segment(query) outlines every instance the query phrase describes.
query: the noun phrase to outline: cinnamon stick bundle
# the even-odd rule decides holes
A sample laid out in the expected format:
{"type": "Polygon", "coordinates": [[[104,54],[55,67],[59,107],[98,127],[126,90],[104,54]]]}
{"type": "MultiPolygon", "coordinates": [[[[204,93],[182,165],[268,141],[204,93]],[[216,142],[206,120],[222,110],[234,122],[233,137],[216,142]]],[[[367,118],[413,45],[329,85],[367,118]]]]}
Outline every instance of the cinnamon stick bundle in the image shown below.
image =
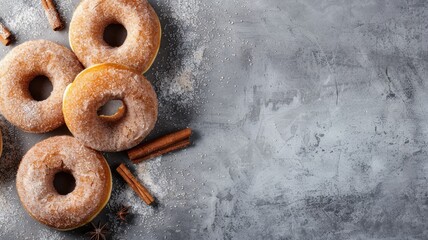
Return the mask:
{"type": "Polygon", "coordinates": [[[141,184],[125,165],[122,163],[116,170],[122,177],[127,183],[137,194],[147,205],[152,205],[155,203],[155,199],[153,197],[144,186],[141,185],[141,184]]]}
{"type": "Polygon", "coordinates": [[[41,0],[46,15],[51,26],[54,31],[58,31],[63,29],[64,27],[64,25],[57,10],[53,1],[54,0],[41,0]]]}
{"type": "Polygon", "coordinates": [[[184,148],[190,145],[190,136],[192,132],[191,128],[186,128],[186,129],[170,134],[154,140],[150,142],[140,145],[132,149],[127,152],[129,159],[136,163],[156,157],[177,150],[184,148]]]}
{"type": "Polygon", "coordinates": [[[0,23],[0,41],[6,46],[8,46],[12,41],[13,37],[11,33],[7,27],[4,24],[0,23]]]}

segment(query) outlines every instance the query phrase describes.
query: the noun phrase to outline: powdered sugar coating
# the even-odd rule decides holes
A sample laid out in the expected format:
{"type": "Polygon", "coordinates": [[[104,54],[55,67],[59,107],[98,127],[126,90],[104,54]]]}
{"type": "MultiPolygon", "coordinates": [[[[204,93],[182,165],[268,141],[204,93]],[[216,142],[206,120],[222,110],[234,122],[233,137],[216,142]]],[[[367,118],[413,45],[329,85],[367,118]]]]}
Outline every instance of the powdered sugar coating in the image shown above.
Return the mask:
{"type": "Polygon", "coordinates": [[[77,76],[64,95],[63,111],[66,123],[73,135],[87,146],[99,151],[114,152],[125,150],[134,147],[144,139],[153,129],[157,119],[158,109],[158,103],[156,94],[153,89],[152,85],[140,74],[134,70],[125,66],[114,64],[102,64],[91,67],[85,70],[77,76]],[[122,100],[125,108],[125,112],[119,120],[114,121],[98,116],[97,110],[110,100],[122,100]]]}
{"type": "Polygon", "coordinates": [[[154,10],[146,0],[84,0],[79,5],[75,11],[70,26],[70,31],[69,35],[71,47],[78,57],[81,62],[87,67],[95,64],[108,63],[115,63],[120,64],[134,68],[140,72],[144,72],[149,69],[157,54],[160,45],[161,31],[159,20],[154,10]],[[127,30],[127,37],[122,46],[115,48],[108,45],[103,39],[104,30],[108,25],[113,23],[121,23],[127,30]]]}
{"type": "Polygon", "coordinates": [[[44,40],[38,40],[24,43],[11,50],[0,63],[0,110],[6,119],[23,130],[28,132],[39,133],[47,132],[55,129],[64,123],[63,115],[61,110],[63,93],[67,85],[71,83],[79,72],[83,70],[82,66],[75,55],[67,48],[52,42],[44,40]],[[43,75],[48,77],[52,83],[53,89],[49,98],[43,101],[37,101],[32,98],[29,89],[29,84],[37,75],[43,75]]]}
{"type": "Polygon", "coordinates": [[[76,228],[92,220],[101,210],[106,205],[111,193],[111,173],[108,164],[101,154],[84,146],[74,138],[69,136],[57,136],[45,140],[37,144],[26,153],[21,162],[18,170],[16,182],[18,194],[23,205],[32,217],[41,222],[49,226],[62,230],[68,230],[76,228]],[[69,171],[74,177],[76,181],[76,187],[72,192],[66,195],[62,195],[58,194],[53,185],[53,181],[55,174],[62,171],[69,171]]]}

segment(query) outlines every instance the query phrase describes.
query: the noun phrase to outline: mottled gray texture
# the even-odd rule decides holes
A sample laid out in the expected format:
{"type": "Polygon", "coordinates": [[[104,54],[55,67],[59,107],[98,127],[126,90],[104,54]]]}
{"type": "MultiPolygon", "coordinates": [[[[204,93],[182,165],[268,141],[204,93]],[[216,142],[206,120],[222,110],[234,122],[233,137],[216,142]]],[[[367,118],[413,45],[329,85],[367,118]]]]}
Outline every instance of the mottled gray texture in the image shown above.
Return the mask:
{"type": "MultiPolygon", "coordinates": [[[[184,0],[178,1],[157,0],[152,2],[161,19],[164,35],[160,55],[148,75],[160,97],[160,120],[152,137],[187,126],[195,129],[192,148],[145,163],[146,173],[154,181],[148,187],[159,200],[159,208],[151,209],[141,204],[128,225],[117,223],[107,208],[99,219],[110,222],[114,239],[398,239],[426,239],[428,234],[428,154],[427,150],[428,116],[425,105],[428,101],[427,79],[428,75],[428,2],[421,0],[395,1],[307,0],[226,0],[208,1],[184,0]],[[193,86],[192,90],[178,91],[170,81],[182,87],[182,81],[193,86]]],[[[0,200],[15,209],[17,220],[0,224],[1,238],[33,238],[74,239],[86,229],[58,234],[36,223],[27,216],[15,199],[0,200]]],[[[19,41],[37,38],[53,39],[67,44],[66,32],[54,33],[46,26],[37,25],[27,32],[18,32],[19,41]]],[[[12,153],[18,159],[30,145],[49,135],[30,135],[11,129],[5,139],[10,142],[27,142],[12,153]]],[[[126,188],[116,173],[112,209],[116,206],[126,188]]],[[[0,14],[13,18],[9,1],[1,0],[0,14]]],[[[1,191],[13,191],[14,179],[7,176],[0,185],[1,191]]],[[[75,3],[63,1],[65,15],[68,23],[75,3]]],[[[121,154],[107,154],[113,166],[126,158],[121,154]]],[[[6,147],[6,162],[1,167],[14,170],[6,147]]],[[[4,55],[11,48],[0,47],[0,56],[4,55]]],[[[25,1],[30,7],[38,4],[25,1]]]]}

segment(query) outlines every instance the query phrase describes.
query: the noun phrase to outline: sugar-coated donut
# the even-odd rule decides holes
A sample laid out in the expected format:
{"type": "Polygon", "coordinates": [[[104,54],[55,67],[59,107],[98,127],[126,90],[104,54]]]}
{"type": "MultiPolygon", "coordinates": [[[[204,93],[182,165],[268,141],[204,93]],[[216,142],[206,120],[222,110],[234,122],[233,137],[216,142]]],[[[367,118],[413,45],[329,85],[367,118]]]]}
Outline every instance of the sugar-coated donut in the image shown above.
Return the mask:
{"type": "Polygon", "coordinates": [[[16,179],[16,185],[18,194],[21,202],[25,209],[32,217],[40,222],[56,229],[65,231],[77,228],[91,221],[105,206],[110,198],[112,187],[112,178],[110,169],[104,157],[99,153],[82,145],[79,141],[72,137],[68,136],[57,136],[45,140],[37,144],[27,152],[20,163],[16,179]],[[55,175],[60,172],[68,172],[73,175],[75,182],[75,186],[74,190],[66,195],[60,195],[56,190],[53,183],[55,175]]]}
{"type": "Polygon", "coordinates": [[[70,25],[69,38],[71,47],[78,57],[81,62],[87,67],[97,64],[108,63],[115,63],[131,67],[143,73],[149,69],[153,62],[157,54],[160,45],[161,33],[161,29],[160,22],[157,15],[147,0],[83,0],[78,6],[75,11],[70,25]],[[127,37],[124,43],[119,47],[111,47],[104,41],[103,36],[105,28],[109,25],[116,23],[122,24],[127,29],[127,37]]]}
{"type": "Polygon", "coordinates": [[[63,125],[64,121],[61,107],[63,94],[67,85],[71,83],[79,72],[83,70],[82,66],[73,52],[65,47],[49,41],[43,40],[37,40],[24,43],[16,47],[6,55],[6,56],[0,63],[0,110],[3,115],[9,122],[27,132],[40,133],[51,131],[60,126],[63,125]],[[49,78],[53,87],[51,94],[45,101],[37,101],[33,99],[29,90],[29,85],[32,80],[39,75],[43,75],[49,78]]]}
{"type": "Polygon", "coordinates": [[[99,151],[114,152],[120,151],[132,148],[142,141],[150,132],[156,123],[158,111],[158,103],[156,94],[151,84],[140,73],[133,69],[125,66],[114,64],[103,64],[96,65],[85,70],[78,75],[73,83],[69,85],[64,95],[63,107],[63,111],[66,124],[73,135],[87,146],[99,151]],[[121,100],[124,107],[117,113],[111,117],[99,116],[97,111],[110,100],[121,100]]]}

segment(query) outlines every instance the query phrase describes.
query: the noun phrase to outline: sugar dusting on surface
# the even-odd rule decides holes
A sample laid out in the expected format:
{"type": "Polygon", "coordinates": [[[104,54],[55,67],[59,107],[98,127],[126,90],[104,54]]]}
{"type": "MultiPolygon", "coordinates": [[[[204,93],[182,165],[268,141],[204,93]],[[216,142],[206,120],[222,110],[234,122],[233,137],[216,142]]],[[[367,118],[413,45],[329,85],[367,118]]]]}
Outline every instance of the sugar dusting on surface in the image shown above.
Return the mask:
{"type": "Polygon", "coordinates": [[[0,114],[0,127],[2,132],[3,144],[3,152],[0,161],[0,186],[1,190],[0,199],[0,239],[5,239],[9,236],[11,229],[15,228],[19,229],[19,224],[24,217],[24,213],[20,207],[20,204],[18,200],[11,201],[11,199],[16,199],[15,181],[15,177],[22,153],[22,147],[19,143],[20,139],[18,137],[14,128],[4,120],[4,119],[0,114]]]}
{"type": "Polygon", "coordinates": [[[140,164],[136,166],[136,171],[138,178],[142,180],[147,188],[156,193],[157,199],[161,201],[167,195],[165,186],[168,186],[168,181],[165,176],[161,174],[162,163],[161,165],[162,156],[152,160],[144,164],[140,164]]]}
{"type": "Polygon", "coordinates": [[[173,78],[168,89],[167,96],[171,95],[172,96],[177,95],[183,97],[183,103],[188,103],[196,97],[194,93],[195,89],[197,86],[197,77],[199,74],[199,68],[201,65],[203,59],[203,55],[206,47],[199,47],[194,53],[183,60],[183,64],[184,66],[182,70],[173,78]]]}
{"type": "MultiPolygon", "coordinates": [[[[126,185],[124,188],[114,188],[109,204],[109,207],[111,211],[110,218],[113,222],[113,226],[114,232],[121,232],[121,228],[125,227],[122,223],[115,218],[114,213],[122,206],[131,206],[130,211],[135,221],[133,224],[140,226],[145,231],[151,227],[164,223],[164,218],[158,209],[147,205],[131,188],[126,185]]],[[[170,189],[171,184],[164,174],[161,157],[158,158],[136,165],[131,170],[136,177],[148,190],[156,199],[157,203],[162,203],[167,194],[168,189],[170,189]]]]}
{"type": "Polygon", "coordinates": [[[55,231],[48,229],[42,229],[38,231],[36,235],[36,239],[38,237],[40,239],[58,240],[66,239],[63,233],[56,231],[55,231]]]}
{"type": "Polygon", "coordinates": [[[4,20],[6,24],[9,28],[15,35],[26,34],[30,32],[33,37],[41,37],[43,33],[42,31],[34,31],[39,26],[45,26],[46,17],[43,12],[43,9],[33,5],[29,5],[21,3],[13,4],[10,9],[10,15],[6,16],[4,20]]]}
{"type": "MultiPolygon", "coordinates": [[[[60,15],[63,20],[67,20],[63,18],[65,17],[63,16],[71,16],[74,10],[74,6],[78,5],[77,4],[77,1],[71,0],[63,0],[59,1],[55,1],[56,5],[56,9],[57,8],[60,15]]],[[[69,23],[69,20],[68,21],[69,23]]]]}
{"type": "Polygon", "coordinates": [[[14,179],[19,162],[22,156],[22,147],[19,143],[20,140],[17,135],[17,131],[0,115],[0,126],[2,134],[3,142],[3,152],[1,156],[0,167],[0,186],[3,186],[3,184],[6,184],[14,179]]]}
{"type": "Polygon", "coordinates": [[[204,55],[206,48],[204,40],[207,36],[196,33],[202,22],[197,17],[203,3],[193,0],[190,1],[164,1],[159,7],[159,14],[161,21],[164,25],[163,40],[157,62],[154,68],[154,73],[160,98],[167,104],[174,102],[185,107],[193,106],[195,101],[201,101],[198,97],[198,90],[204,78],[203,74],[206,66],[203,66],[204,55]]]}

